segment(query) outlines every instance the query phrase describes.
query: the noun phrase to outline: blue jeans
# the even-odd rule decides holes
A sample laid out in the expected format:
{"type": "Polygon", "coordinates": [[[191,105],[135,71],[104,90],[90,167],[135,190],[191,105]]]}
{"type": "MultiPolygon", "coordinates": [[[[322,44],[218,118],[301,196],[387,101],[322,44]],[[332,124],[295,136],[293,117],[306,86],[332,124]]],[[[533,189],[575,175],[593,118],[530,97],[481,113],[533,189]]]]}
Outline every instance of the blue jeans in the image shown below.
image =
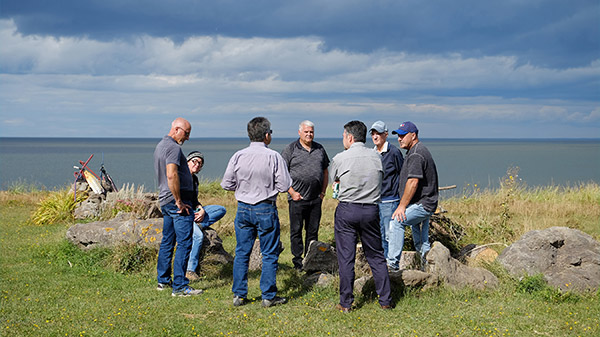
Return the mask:
{"type": "Polygon", "coordinates": [[[253,246],[258,234],[262,256],[262,269],[260,283],[260,287],[263,299],[271,300],[277,295],[276,277],[280,248],[279,244],[280,240],[280,226],[277,209],[276,205],[268,203],[261,203],[254,205],[247,204],[239,201],[235,221],[236,246],[233,270],[233,281],[232,292],[239,297],[246,298],[248,293],[248,275],[249,261],[253,246]]]}
{"type": "MultiPolygon", "coordinates": [[[[193,221],[194,217],[193,213],[184,215],[177,213],[179,210],[173,201],[161,207],[163,215],[163,222],[162,239],[159,251],[157,265],[157,279],[159,283],[167,284],[171,282],[171,270],[173,273],[173,280],[172,284],[174,293],[184,288],[188,285],[189,281],[185,276],[186,268],[192,244],[193,221]],[[177,247],[174,259],[173,258],[173,253],[176,243],[177,247]],[[171,261],[173,260],[173,269],[171,269],[171,261]]],[[[191,206],[192,203],[184,202],[191,206]]]]}
{"type": "Polygon", "coordinates": [[[389,224],[390,230],[389,255],[387,259],[387,263],[391,268],[398,269],[404,243],[404,238],[405,226],[411,226],[415,249],[423,259],[430,248],[428,232],[429,226],[429,219],[433,213],[426,211],[422,205],[418,204],[411,204],[406,210],[406,220],[402,222],[392,219],[389,224]]]}
{"type": "Polygon", "coordinates": [[[192,239],[193,241],[190,254],[189,261],[187,265],[187,270],[195,272],[197,268],[199,260],[200,252],[202,247],[204,235],[202,229],[207,228],[222,218],[226,213],[226,208],[222,206],[218,205],[207,205],[203,207],[205,211],[205,215],[203,219],[200,223],[196,223],[193,227],[193,234],[192,239]]]}
{"type": "Polygon", "coordinates": [[[387,260],[389,248],[389,227],[390,221],[394,211],[395,211],[399,204],[399,199],[398,201],[384,202],[378,204],[380,221],[380,229],[384,256],[387,260]]]}

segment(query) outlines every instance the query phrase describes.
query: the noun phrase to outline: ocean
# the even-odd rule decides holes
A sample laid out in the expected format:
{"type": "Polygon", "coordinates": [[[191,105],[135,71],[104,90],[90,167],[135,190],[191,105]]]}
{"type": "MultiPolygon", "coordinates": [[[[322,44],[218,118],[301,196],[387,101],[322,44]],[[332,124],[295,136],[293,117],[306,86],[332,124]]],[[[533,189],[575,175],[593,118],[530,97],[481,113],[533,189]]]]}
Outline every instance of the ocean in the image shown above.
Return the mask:
{"type": "MultiPolygon", "coordinates": [[[[468,192],[476,185],[481,189],[497,187],[509,168],[518,168],[518,180],[530,187],[553,185],[573,185],[592,181],[600,184],[600,139],[421,139],[430,150],[436,162],[441,186],[457,185],[456,189],[442,192],[442,197],[468,192]]],[[[102,162],[119,188],[125,184],[144,187],[145,191],[157,191],[157,185],[153,167],[153,151],[160,138],[5,138],[0,138],[0,190],[6,190],[21,184],[48,189],[57,189],[72,185],[76,165],[94,155],[87,166],[99,176],[102,162]]],[[[249,143],[247,138],[191,138],[182,147],[185,154],[197,149],[204,153],[205,165],[200,174],[201,179],[220,180],[231,155],[249,143]]],[[[343,150],[341,138],[314,139],[325,147],[330,158],[343,150]]],[[[275,138],[269,147],[279,152],[295,138],[275,138]]],[[[390,137],[388,141],[397,146],[397,137],[390,137]]],[[[369,137],[366,146],[373,146],[369,137]]]]}

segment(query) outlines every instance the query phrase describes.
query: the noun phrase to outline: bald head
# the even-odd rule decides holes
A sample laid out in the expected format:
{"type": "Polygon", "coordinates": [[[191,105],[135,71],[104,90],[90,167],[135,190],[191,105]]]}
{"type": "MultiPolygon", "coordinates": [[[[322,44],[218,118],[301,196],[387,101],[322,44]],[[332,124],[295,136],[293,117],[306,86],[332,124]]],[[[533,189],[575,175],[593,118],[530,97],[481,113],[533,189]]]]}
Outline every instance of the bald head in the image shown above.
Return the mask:
{"type": "Polygon", "coordinates": [[[171,125],[171,129],[168,135],[174,139],[178,144],[182,144],[188,139],[191,132],[191,125],[185,118],[178,117],[173,121],[171,125]]]}

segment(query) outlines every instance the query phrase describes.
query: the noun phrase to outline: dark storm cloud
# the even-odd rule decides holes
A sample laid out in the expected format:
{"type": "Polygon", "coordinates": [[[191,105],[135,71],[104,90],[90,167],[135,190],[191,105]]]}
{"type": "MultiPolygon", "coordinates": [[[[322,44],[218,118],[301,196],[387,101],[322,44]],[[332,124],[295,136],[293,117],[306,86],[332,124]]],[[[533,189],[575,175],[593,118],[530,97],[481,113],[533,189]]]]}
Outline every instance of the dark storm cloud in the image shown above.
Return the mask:
{"type": "Polygon", "coordinates": [[[587,65],[600,57],[600,5],[597,0],[577,1],[550,0],[542,1],[479,1],[469,0],[447,1],[376,1],[331,0],[327,1],[281,1],[269,0],[247,1],[204,1],[182,0],[173,1],[55,0],[51,1],[17,0],[2,0],[0,18],[14,20],[20,33],[46,36],[81,37],[102,40],[126,39],[141,35],[167,37],[180,42],[191,36],[216,35],[235,37],[249,37],[286,38],[302,36],[316,36],[325,40],[325,48],[364,52],[381,49],[419,54],[440,54],[459,53],[465,57],[479,57],[489,55],[517,56],[519,64],[530,64],[547,67],[566,68],[587,65]]]}

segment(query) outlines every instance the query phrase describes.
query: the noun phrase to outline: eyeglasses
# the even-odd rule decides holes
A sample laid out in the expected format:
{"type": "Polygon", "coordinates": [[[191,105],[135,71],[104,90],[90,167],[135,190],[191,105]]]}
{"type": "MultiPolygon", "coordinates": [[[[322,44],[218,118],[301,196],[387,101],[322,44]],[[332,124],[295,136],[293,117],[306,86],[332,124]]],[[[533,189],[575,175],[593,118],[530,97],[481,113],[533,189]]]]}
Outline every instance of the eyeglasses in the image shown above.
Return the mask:
{"type": "Polygon", "coordinates": [[[178,128],[181,129],[183,131],[184,131],[185,136],[188,137],[189,137],[189,136],[191,132],[192,131],[187,131],[184,129],[180,127],[178,128]]]}
{"type": "Polygon", "coordinates": [[[272,132],[274,131],[270,129],[268,132],[270,134],[274,133],[272,132]]]}
{"type": "Polygon", "coordinates": [[[198,159],[195,159],[190,161],[194,164],[196,164],[201,166],[203,165],[203,161],[198,159]]]}

